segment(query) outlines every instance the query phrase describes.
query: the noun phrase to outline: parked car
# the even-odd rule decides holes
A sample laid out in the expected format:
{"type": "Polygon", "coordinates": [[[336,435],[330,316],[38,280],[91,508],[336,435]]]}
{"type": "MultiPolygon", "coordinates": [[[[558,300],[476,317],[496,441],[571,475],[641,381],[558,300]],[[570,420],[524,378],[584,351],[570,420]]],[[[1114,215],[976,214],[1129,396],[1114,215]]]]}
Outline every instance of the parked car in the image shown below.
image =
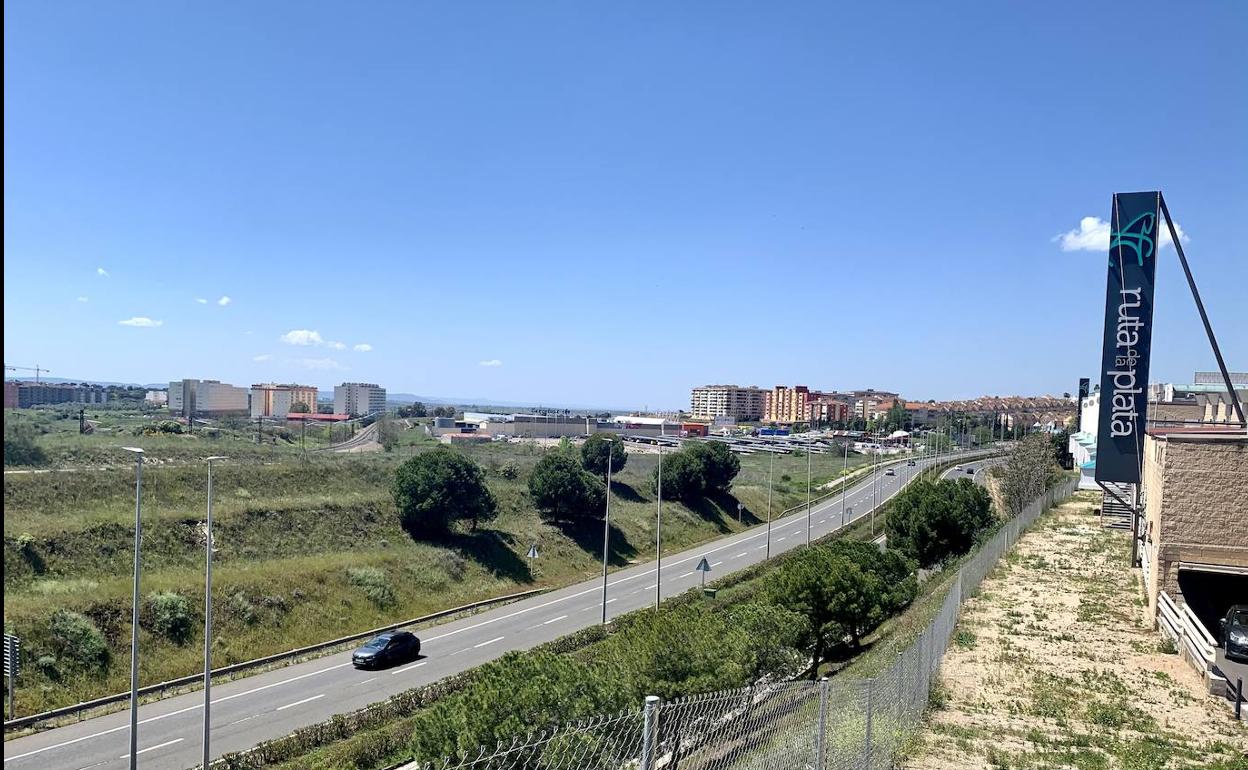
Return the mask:
{"type": "Polygon", "coordinates": [[[378,668],[412,660],[420,655],[420,641],[416,636],[407,631],[393,631],[379,634],[353,653],[352,662],[354,666],[362,668],[378,668]]]}
{"type": "Polygon", "coordinates": [[[1231,607],[1221,622],[1224,649],[1227,657],[1242,660],[1248,660],[1248,604],[1239,604],[1231,607]]]}

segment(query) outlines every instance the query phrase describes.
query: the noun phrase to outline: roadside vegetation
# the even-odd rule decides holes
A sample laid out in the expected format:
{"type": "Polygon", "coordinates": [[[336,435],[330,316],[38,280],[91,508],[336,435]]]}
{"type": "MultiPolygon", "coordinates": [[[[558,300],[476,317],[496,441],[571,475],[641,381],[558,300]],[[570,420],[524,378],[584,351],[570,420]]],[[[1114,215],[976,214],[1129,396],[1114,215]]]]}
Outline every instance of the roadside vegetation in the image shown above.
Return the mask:
{"type": "MultiPolygon", "coordinates": [[[[201,663],[203,535],[206,476],[201,458],[213,453],[230,456],[214,469],[214,661],[225,665],[532,587],[564,585],[593,575],[601,564],[601,512],[605,486],[582,445],[544,450],[529,443],[500,442],[451,450],[428,438],[417,418],[394,418],[398,439],[392,451],[358,454],[299,453],[297,443],[284,448],[204,435],[132,435],[146,417],[124,416],[134,423],[117,436],[77,435],[77,422],[40,413],[31,418],[67,429],[32,434],[36,448],[53,439],[97,451],[112,466],[62,472],[5,474],[5,631],[22,636],[26,667],[17,683],[17,714],[31,713],[123,690],[127,687],[134,504],[133,461],[116,447],[137,442],[151,452],[144,470],[143,603],[141,607],[142,683],[152,683],[194,673],[201,663]],[[541,497],[532,486],[539,466],[565,456],[590,495],[569,506],[564,492],[541,497]],[[468,511],[436,510],[420,485],[449,480],[448,496],[459,501],[460,482],[475,484],[476,527],[468,511]],[[416,528],[405,530],[402,512],[410,508],[394,494],[399,477],[416,484],[408,496],[416,528]],[[542,553],[531,574],[524,552],[535,542],[542,553]],[[102,639],[102,647],[72,640],[102,639]]],[[[722,469],[706,495],[677,500],[664,477],[664,547],[673,552],[755,524],[767,517],[768,457],[731,457],[737,472],[725,482],[722,469]]],[[[655,496],[651,486],[659,456],[630,452],[612,475],[610,565],[653,558],[655,496]]],[[[773,514],[805,500],[806,457],[780,456],[775,459],[773,514]]],[[[815,487],[840,477],[843,457],[820,453],[813,457],[815,487]]],[[[868,459],[850,454],[849,471],[868,459]]]]}

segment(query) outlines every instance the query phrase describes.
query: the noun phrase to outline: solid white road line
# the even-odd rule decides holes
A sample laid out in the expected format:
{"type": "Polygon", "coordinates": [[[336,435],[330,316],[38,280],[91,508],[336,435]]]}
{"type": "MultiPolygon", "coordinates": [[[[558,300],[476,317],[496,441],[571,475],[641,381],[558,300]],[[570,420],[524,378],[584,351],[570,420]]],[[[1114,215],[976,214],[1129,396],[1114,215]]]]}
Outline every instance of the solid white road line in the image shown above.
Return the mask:
{"type": "Polygon", "coordinates": [[[400,674],[425,665],[429,662],[427,661],[423,661],[407,666],[391,672],[392,675],[400,674]]]}
{"type": "Polygon", "coordinates": [[[506,637],[500,636],[481,643],[477,644],[473,646],[474,649],[483,647],[492,643],[503,640],[506,637]]]}
{"type": "Polygon", "coordinates": [[[279,711],[294,707],[325,697],[324,693],[320,694],[278,707],[274,710],[279,711]]]}
{"type": "MultiPolygon", "coordinates": [[[[136,754],[141,754],[168,746],[184,741],[184,738],[178,738],[143,749],[137,751],[136,754]]],[[[125,759],[129,757],[129,753],[120,756],[119,759],[125,759]]]]}

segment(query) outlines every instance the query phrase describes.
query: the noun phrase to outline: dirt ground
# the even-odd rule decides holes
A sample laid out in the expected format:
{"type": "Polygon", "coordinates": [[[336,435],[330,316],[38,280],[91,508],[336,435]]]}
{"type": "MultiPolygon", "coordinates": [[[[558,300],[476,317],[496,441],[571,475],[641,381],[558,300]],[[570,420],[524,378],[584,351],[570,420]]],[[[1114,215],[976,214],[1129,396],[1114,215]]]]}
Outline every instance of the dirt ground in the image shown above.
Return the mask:
{"type": "Polygon", "coordinates": [[[1101,528],[1092,510],[1094,497],[1084,493],[1044,516],[1016,545],[983,584],[980,594],[967,602],[950,648],[943,660],[930,715],[902,766],[911,770],[962,770],[966,768],[1055,768],[1147,770],[1166,768],[1248,768],[1248,730],[1219,702],[1203,696],[1201,678],[1145,623],[1142,585],[1129,567],[1129,533],[1101,528]]]}

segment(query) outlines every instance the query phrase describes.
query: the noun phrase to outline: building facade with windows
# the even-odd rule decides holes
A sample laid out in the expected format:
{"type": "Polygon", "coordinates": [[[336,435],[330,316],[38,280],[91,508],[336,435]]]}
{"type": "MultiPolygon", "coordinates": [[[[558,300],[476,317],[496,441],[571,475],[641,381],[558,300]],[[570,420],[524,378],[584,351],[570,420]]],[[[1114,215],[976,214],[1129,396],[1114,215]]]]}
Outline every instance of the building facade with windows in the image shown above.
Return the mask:
{"type": "Polygon", "coordinates": [[[104,387],[96,385],[65,383],[49,383],[15,382],[5,381],[5,408],[28,408],[36,406],[68,403],[99,404],[108,403],[108,393],[104,387]]]}
{"type": "Polygon", "coordinates": [[[719,417],[728,417],[740,421],[752,421],[761,419],[764,414],[765,391],[755,386],[744,387],[735,385],[708,385],[693,388],[691,396],[691,415],[698,419],[713,419],[719,417]]]}
{"type": "Polygon", "coordinates": [[[170,381],[168,391],[168,408],[172,413],[185,417],[196,415],[246,414],[249,410],[249,394],[246,389],[214,380],[185,379],[178,381],[170,381]]]}
{"type": "Polygon", "coordinates": [[[252,385],[250,393],[250,412],[252,417],[272,417],[279,418],[286,417],[298,403],[306,404],[308,413],[315,413],[317,409],[317,390],[315,386],[290,384],[262,383],[252,385]]]}
{"type": "MultiPolygon", "coordinates": [[[[369,383],[344,383],[334,388],[334,414],[346,414],[354,417],[383,412],[386,408],[386,390],[375,384],[369,383]]],[[[312,407],[315,411],[315,400],[312,407]]]]}
{"type": "Polygon", "coordinates": [[[807,421],[809,417],[808,403],[811,397],[811,392],[807,386],[803,385],[788,386],[784,385],[778,385],[766,394],[763,419],[768,422],[783,423],[795,423],[807,421]]]}

